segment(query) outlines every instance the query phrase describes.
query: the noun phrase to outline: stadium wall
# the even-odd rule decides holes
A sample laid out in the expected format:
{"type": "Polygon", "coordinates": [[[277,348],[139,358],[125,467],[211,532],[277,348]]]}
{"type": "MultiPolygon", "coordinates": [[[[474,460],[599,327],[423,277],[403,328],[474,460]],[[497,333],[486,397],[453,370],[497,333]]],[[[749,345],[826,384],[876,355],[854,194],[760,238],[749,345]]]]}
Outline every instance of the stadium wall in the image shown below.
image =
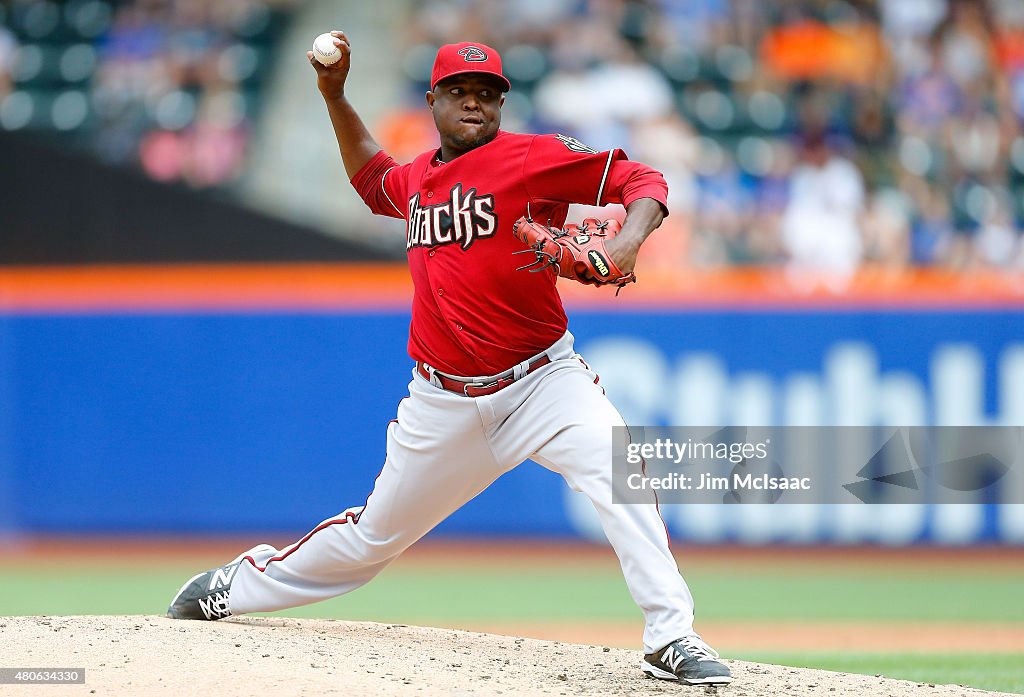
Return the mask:
{"type": "MultiPolygon", "coordinates": [[[[271,529],[301,531],[349,506],[361,505],[384,459],[385,430],[412,374],[405,350],[409,285],[402,267],[273,266],[269,267],[140,267],[0,270],[0,531],[7,533],[228,533],[271,529]]],[[[948,279],[926,275],[904,281],[897,302],[879,295],[878,284],[864,278],[843,296],[778,291],[777,279],[740,272],[706,278],[688,290],[629,289],[620,296],[568,288],[572,332],[629,424],[848,424],[1024,425],[1024,300],[977,278],[972,290],[950,295],[948,279]],[[750,296],[754,282],[777,291],[750,296]]],[[[698,541],[943,543],[1024,542],[1024,506],[979,506],[878,510],[871,507],[679,506],[663,511],[673,537],[698,541]]],[[[453,536],[596,536],[597,529],[589,507],[554,475],[531,463],[509,474],[439,527],[438,533],[453,536]]]]}

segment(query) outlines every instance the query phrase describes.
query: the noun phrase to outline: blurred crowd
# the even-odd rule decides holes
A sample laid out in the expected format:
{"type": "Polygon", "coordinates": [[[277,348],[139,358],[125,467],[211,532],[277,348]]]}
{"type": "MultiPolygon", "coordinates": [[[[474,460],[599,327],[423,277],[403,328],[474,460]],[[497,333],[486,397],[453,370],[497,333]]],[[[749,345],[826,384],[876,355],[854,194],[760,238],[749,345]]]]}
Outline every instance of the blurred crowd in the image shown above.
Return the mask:
{"type": "Polygon", "coordinates": [[[275,37],[275,11],[294,3],[290,0],[85,0],[4,0],[0,5],[0,127],[9,130],[34,129],[62,132],[68,141],[86,148],[108,162],[139,165],[150,177],[162,181],[182,181],[199,188],[228,184],[240,174],[252,119],[258,107],[260,70],[275,37]]]}
{"type": "MultiPolygon", "coordinates": [[[[598,149],[616,147],[663,170],[669,182],[672,214],[644,256],[667,267],[772,264],[823,271],[838,282],[862,264],[1024,268],[1024,0],[411,0],[401,26],[408,97],[372,126],[380,141],[401,160],[436,144],[436,133],[422,102],[436,46],[472,37],[501,49],[513,89],[507,96],[503,123],[508,130],[565,132],[598,149]]],[[[207,187],[231,184],[240,174],[270,55],[286,14],[303,0],[0,0],[0,130],[56,130],[109,162],[137,164],[155,179],[207,187]]]]}
{"type": "Polygon", "coordinates": [[[1011,0],[429,0],[416,4],[406,23],[409,47],[403,63],[410,83],[409,101],[380,124],[388,143],[407,156],[430,145],[431,128],[418,113],[436,45],[472,37],[501,49],[513,90],[507,97],[504,120],[510,130],[567,132],[595,148],[623,147],[630,156],[660,168],[669,180],[672,215],[652,241],[661,253],[645,255],[653,264],[706,266],[773,263],[821,271],[838,282],[862,264],[1024,267],[1024,134],[1024,1],[1011,0]]]}

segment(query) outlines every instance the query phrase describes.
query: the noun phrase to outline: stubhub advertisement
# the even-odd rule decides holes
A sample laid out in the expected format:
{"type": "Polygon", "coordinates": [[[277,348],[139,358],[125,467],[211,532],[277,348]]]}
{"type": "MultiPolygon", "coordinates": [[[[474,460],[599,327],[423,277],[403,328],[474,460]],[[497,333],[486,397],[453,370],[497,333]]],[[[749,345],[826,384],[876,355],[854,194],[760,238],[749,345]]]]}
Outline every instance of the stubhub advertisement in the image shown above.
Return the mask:
{"type": "MultiPolygon", "coordinates": [[[[302,313],[13,313],[0,316],[0,529],[4,532],[181,532],[303,531],[348,507],[362,505],[384,460],[385,428],[405,394],[413,366],[405,352],[409,316],[401,311],[302,313]]],[[[1024,425],[1024,315],[1012,310],[811,310],[601,312],[589,309],[570,312],[570,330],[628,424],[657,426],[1024,425]]],[[[970,543],[981,541],[1024,542],[1024,505],[937,506],[805,505],[670,505],[661,510],[674,539],[705,542],[970,543]]],[[[600,536],[589,502],[569,490],[558,476],[530,461],[502,478],[432,533],[453,536],[600,536]]]]}

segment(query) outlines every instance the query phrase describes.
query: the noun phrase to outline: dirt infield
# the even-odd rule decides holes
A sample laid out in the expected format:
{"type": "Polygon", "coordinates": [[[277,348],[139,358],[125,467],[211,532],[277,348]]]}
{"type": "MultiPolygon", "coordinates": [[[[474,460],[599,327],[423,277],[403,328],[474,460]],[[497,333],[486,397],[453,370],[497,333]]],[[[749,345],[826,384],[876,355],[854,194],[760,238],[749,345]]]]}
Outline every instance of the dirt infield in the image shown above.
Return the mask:
{"type": "Polygon", "coordinates": [[[703,690],[645,678],[638,670],[639,653],[634,651],[441,629],[340,621],[273,618],[235,618],[215,623],[173,621],[154,616],[0,617],[0,639],[5,667],[85,668],[86,685],[24,687],[10,694],[55,695],[193,695],[227,697],[256,694],[291,695],[672,695],[718,694],[751,697],[762,695],[830,695],[940,697],[1000,694],[953,686],[935,686],[875,677],[729,661],[737,681],[727,688],[703,690]]]}

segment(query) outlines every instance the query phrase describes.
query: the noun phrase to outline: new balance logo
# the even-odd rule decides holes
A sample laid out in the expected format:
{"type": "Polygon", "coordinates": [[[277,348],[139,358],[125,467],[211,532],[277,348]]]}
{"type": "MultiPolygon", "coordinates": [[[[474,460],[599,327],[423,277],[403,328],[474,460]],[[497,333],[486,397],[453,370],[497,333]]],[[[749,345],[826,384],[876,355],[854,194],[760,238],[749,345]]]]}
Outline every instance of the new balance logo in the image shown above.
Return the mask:
{"type": "Polygon", "coordinates": [[[213,591],[217,589],[229,587],[234,576],[240,564],[236,563],[227,567],[223,567],[216,570],[212,573],[208,589],[208,591],[213,591]]]}
{"type": "Polygon", "coordinates": [[[673,646],[669,645],[664,652],[661,658],[662,662],[669,666],[674,673],[678,672],[680,664],[685,660],[685,656],[681,653],[673,646]]]}
{"type": "Polygon", "coordinates": [[[229,616],[231,614],[229,609],[228,602],[229,594],[226,592],[218,592],[198,601],[200,608],[207,620],[214,620],[229,616]]]}

